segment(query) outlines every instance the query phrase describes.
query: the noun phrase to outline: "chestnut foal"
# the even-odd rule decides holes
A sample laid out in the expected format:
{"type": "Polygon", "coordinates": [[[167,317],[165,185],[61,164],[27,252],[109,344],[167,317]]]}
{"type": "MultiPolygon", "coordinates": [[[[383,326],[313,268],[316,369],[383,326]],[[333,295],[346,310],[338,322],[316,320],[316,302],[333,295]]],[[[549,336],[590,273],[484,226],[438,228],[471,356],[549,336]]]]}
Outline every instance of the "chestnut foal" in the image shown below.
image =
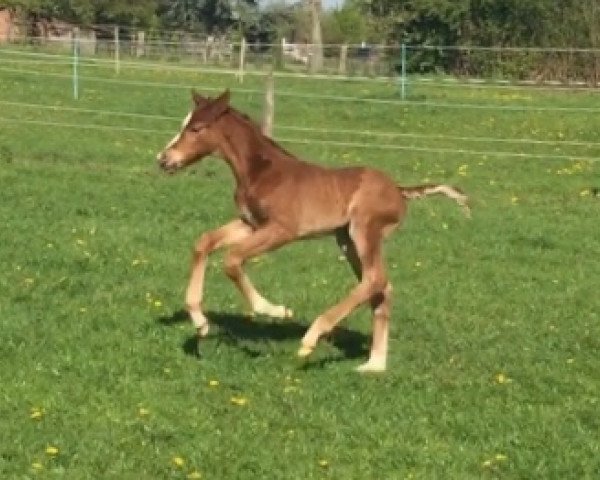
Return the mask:
{"type": "Polygon", "coordinates": [[[302,161],[262,134],[259,127],[246,116],[229,105],[229,90],[214,99],[208,99],[193,91],[194,109],[184,120],[180,131],[156,157],[160,165],[167,173],[182,168],[214,152],[228,162],[236,181],[235,200],[240,217],[215,230],[203,234],[195,246],[190,279],[186,295],[186,305],[199,337],[207,335],[209,326],[201,308],[207,255],[224,246],[230,247],[224,261],[225,272],[243,294],[254,312],[280,318],[291,317],[292,313],[287,307],[272,304],[258,292],[241,268],[246,260],[298,239],[324,234],[335,234],[338,243],[360,282],[345,298],[316,318],[302,339],[298,355],[305,358],[314,350],[320,337],[330,331],[359,305],[369,302],[373,312],[373,330],[372,345],[368,361],[359,367],[358,371],[383,371],[386,367],[390,310],[392,287],[386,275],[382,258],[382,240],[399,225],[405,215],[408,199],[434,194],[443,194],[453,199],[468,212],[467,197],[457,189],[446,185],[427,185],[407,188],[398,186],[384,174],[371,168],[359,167],[332,169],[302,161]]]}

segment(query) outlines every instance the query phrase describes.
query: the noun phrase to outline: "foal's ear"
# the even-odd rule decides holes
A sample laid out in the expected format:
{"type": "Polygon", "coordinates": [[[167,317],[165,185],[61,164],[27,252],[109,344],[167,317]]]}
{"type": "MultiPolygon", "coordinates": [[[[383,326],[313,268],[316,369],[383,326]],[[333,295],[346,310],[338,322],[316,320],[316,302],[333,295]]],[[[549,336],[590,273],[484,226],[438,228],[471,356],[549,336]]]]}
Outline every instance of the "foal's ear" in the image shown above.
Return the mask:
{"type": "Polygon", "coordinates": [[[213,100],[207,108],[207,116],[206,121],[209,123],[215,120],[228,111],[229,107],[230,92],[227,88],[220,96],[213,100]]]}
{"type": "Polygon", "coordinates": [[[230,90],[226,89],[221,95],[214,100],[214,103],[217,104],[217,103],[229,106],[230,96],[230,90]]]}
{"type": "Polygon", "coordinates": [[[209,104],[210,102],[211,101],[207,98],[198,93],[195,89],[192,89],[191,92],[192,98],[197,107],[203,107],[209,104]]]}

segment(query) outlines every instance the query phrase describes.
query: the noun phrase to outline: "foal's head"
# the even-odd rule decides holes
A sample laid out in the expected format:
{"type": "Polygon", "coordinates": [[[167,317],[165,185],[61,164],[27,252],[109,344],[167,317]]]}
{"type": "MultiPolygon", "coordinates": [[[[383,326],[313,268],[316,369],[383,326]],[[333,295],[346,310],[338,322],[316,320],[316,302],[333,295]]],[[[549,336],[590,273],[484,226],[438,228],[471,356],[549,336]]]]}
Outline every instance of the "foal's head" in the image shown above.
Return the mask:
{"type": "Polygon", "coordinates": [[[160,167],[167,171],[171,172],[188,165],[212,153],[218,148],[219,136],[216,122],[229,110],[229,91],[227,90],[214,100],[202,96],[195,92],[191,92],[196,107],[184,118],[180,131],[164,148],[157,156],[160,167]]]}

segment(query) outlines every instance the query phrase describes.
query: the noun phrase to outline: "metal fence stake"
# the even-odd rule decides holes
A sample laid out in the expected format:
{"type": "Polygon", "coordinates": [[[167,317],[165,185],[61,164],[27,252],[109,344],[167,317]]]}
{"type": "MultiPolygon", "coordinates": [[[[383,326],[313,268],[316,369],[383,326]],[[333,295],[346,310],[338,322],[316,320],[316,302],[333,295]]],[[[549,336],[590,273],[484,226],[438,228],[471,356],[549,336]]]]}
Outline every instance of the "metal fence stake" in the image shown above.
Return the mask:
{"type": "Polygon", "coordinates": [[[401,99],[404,100],[406,99],[406,89],[407,85],[406,70],[406,44],[402,42],[401,49],[401,99]]]}
{"type": "Polygon", "coordinates": [[[78,73],[79,53],[79,28],[75,27],[72,32],[73,40],[73,96],[76,101],[79,97],[79,77],[78,73]]]}

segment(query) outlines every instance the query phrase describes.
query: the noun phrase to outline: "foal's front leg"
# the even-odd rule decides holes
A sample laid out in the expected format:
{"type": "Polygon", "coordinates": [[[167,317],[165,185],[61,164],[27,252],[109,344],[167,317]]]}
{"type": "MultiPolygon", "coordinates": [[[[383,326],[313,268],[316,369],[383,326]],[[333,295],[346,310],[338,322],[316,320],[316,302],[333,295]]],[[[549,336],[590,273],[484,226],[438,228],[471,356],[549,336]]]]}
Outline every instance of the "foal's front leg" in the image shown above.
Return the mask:
{"type": "Polygon", "coordinates": [[[237,219],[215,230],[204,233],[197,242],[194,249],[190,278],[186,294],[186,306],[193,323],[197,330],[199,336],[206,336],[209,329],[209,324],[201,309],[204,285],[204,278],[207,259],[210,253],[224,246],[230,245],[241,241],[252,233],[253,229],[241,220],[237,219]]]}
{"type": "Polygon", "coordinates": [[[225,272],[236,285],[251,307],[254,312],[278,318],[288,318],[293,316],[293,311],[281,305],[273,305],[263,297],[256,289],[242,269],[244,262],[248,259],[274,249],[290,241],[292,237],[276,225],[266,225],[255,231],[250,235],[232,247],[224,259],[225,272]]]}

